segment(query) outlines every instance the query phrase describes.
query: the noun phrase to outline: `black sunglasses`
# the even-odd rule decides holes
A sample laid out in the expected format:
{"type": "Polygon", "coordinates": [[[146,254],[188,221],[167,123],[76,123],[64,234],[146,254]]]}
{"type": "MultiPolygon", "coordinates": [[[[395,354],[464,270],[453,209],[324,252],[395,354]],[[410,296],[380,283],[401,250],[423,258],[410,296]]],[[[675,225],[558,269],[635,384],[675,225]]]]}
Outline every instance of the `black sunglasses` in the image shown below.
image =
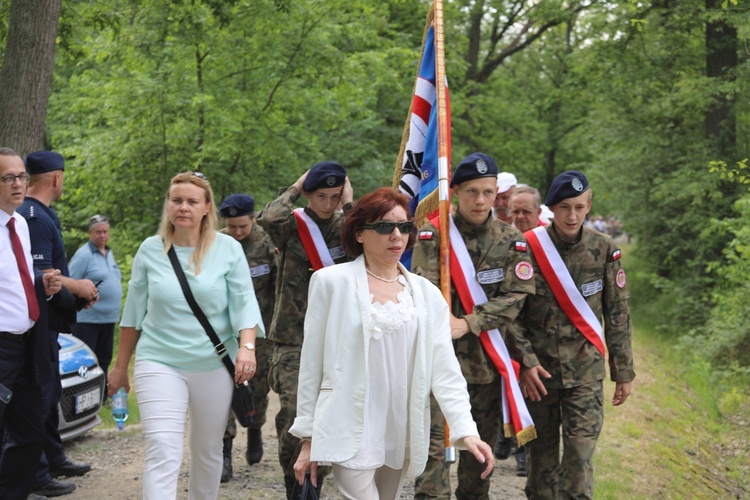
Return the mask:
{"type": "Polygon", "coordinates": [[[374,229],[378,234],[387,235],[391,234],[395,228],[398,228],[399,232],[403,234],[409,234],[415,230],[415,226],[413,222],[409,221],[398,222],[384,221],[381,221],[370,224],[363,224],[360,228],[367,229],[374,229]]]}
{"type": "Polygon", "coordinates": [[[207,182],[209,182],[209,181],[206,175],[202,173],[197,171],[194,171],[190,173],[195,177],[207,182]]]}

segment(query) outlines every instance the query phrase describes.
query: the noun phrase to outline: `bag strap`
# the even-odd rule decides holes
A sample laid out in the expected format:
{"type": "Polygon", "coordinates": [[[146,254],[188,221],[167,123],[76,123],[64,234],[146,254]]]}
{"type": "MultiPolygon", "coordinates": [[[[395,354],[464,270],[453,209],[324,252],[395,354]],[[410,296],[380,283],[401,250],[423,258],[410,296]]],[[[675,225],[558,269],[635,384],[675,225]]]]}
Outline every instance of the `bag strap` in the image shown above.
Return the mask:
{"type": "Polygon", "coordinates": [[[225,345],[221,342],[212,326],[203,312],[195,300],[179,261],[173,246],[170,247],[167,253],[179,282],[186,300],[198,320],[205,330],[213,345],[216,352],[229,372],[233,380],[235,369],[234,364],[229,358],[225,345]]]}

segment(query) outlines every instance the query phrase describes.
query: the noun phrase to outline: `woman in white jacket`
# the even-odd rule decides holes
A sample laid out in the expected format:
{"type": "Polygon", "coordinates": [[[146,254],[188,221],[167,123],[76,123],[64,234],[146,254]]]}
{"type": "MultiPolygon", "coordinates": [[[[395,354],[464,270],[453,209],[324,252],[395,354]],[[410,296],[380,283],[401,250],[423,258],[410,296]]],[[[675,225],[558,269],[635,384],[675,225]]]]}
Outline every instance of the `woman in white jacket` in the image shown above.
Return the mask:
{"type": "Polygon", "coordinates": [[[470,413],[469,395],[451,344],[448,307],[438,289],[425,279],[409,272],[399,263],[400,256],[415,242],[414,224],[409,219],[407,199],[393,188],[381,188],[361,198],[347,215],[342,232],[342,244],[349,255],[358,257],[353,262],[327,267],[315,273],[311,279],[299,378],[297,415],[290,433],[302,439],[302,449],[294,468],[301,485],[308,469],[315,485],[317,462],[332,462],[335,484],[345,497],[358,500],[398,498],[407,472],[417,475],[424,469],[429,447],[430,391],[434,394],[450,426],[452,440],[456,446],[465,448],[487,465],[482,477],[488,476],[495,464],[491,448],[481,440],[470,413]]]}

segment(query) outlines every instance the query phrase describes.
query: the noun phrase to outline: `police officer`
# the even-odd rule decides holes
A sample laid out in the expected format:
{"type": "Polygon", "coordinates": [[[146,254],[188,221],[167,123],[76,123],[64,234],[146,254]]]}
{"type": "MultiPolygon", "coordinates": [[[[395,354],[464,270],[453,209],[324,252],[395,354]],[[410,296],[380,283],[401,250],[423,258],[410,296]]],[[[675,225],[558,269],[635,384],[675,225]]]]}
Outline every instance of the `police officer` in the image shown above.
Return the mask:
{"type": "MultiPolygon", "coordinates": [[[[465,311],[454,289],[452,293],[452,310],[451,327],[455,351],[468,386],[472,409],[472,415],[478,427],[481,439],[487,442],[495,442],[499,432],[502,407],[500,376],[482,347],[478,336],[483,331],[498,328],[504,335],[506,326],[511,324],[522,308],[526,295],[535,291],[532,276],[518,270],[531,268],[523,235],[514,228],[492,216],[493,203],[497,193],[497,166],[492,158],[482,153],[474,153],[463,159],[453,174],[451,185],[459,203],[454,222],[465,244],[476,272],[476,277],[489,299],[486,303],[475,305],[472,311],[465,311]]],[[[417,478],[415,498],[450,498],[451,492],[448,464],[443,461],[443,417],[433,399],[430,454],[425,472],[417,478]]],[[[420,229],[412,260],[412,270],[439,285],[439,229],[430,222],[420,229]]],[[[462,450],[458,467],[458,484],[455,496],[460,499],[487,499],[491,478],[480,479],[484,465],[462,450]]]]}
{"type": "MultiPolygon", "coordinates": [[[[340,239],[343,216],[337,209],[342,202],[345,212],[353,200],[353,192],[345,168],[332,160],[316,164],[276,199],[268,204],[259,215],[258,222],[267,232],[279,251],[277,264],[276,301],[268,337],[274,346],[269,369],[269,382],[271,387],[280,397],[280,410],[276,417],[276,427],[279,444],[279,459],[284,475],[287,498],[291,498],[297,482],[293,468],[300,450],[300,441],[288,432],[293,423],[296,413],[298,376],[305,315],[308,305],[308,287],[310,278],[316,267],[332,263],[340,263],[348,260],[341,246],[340,239]],[[300,196],[307,198],[308,206],[293,213],[293,206],[300,196]]],[[[318,475],[321,480],[328,471],[319,469],[318,475]]]]}
{"type": "Polygon", "coordinates": [[[623,404],[629,396],[634,377],[630,321],[627,299],[626,277],[620,261],[620,251],[610,237],[582,226],[591,208],[592,191],[583,172],[572,170],[560,174],[552,183],[545,202],[554,213],[552,224],[525,233],[534,256],[536,276],[536,292],[528,297],[512,331],[521,356],[516,359],[522,364],[519,380],[539,437],[526,445],[528,474],[525,492],[528,498],[593,498],[593,470],[591,461],[603,421],[603,404],[602,381],[605,376],[604,344],[609,352],[610,375],[616,386],[612,404],[616,406],[623,404]],[[566,292],[574,309],[562,308],[556,296],[566,292]],[[541,260],[549,262],[548,274],[543,274],[537,263],[541,260]],[[572,285],[549,286],[567,276],[572,285]],[[563,438],[563,456],[559,455],[561,427],[563,438]],[[577,315],[589,315],[590,320],[584,323],[577,315]]]}
{"type": "MultiPolygon", "coordinates": [[[[246,194],[231,194],[223,201],[219,210],[226,226],[221,232],[233,236],[242,246],[247,259],[257,300],[259,304],[264,325],[270,325],[275,301],[274,287],[276,276],[276,248],[268,235],[255,221],[254,209],[255,205],[253,197],[246,194]]],[[[253,400],[255,409],[254,422],[247,430],[247,450],[245,456],[248,465],[259,463],[263,456],[262,428],[265,423],[268,406],[268,366],[272,347],[270,341],[264,338],[256,338],[254,349],[256,353],[256,371],[250,382],[253,392],[253,400]]],[[[236,425],[234,416],[230,413],[223,443],[224,466],[222,471],[221,482],[228,482],[232,476],[232,463],[231,458],[232,442],[236,435],[236,425]]]]}
{"type": "MultiPolygon", "coordinates": [[[[98,292],[92,281],[87,279],[78,280],[70,278],[60,224],[57,214],[50,206],[52,202],[59,201],[63,191],[64,175],[64,159],[58,152],[40,151],[29,154],[26,160],[26,168],[32,178],[24,202],[17,210],[28,222],[34,266],[37,272],[49,272],[55,268],[62,272],[63,295],[71,294],[83,304],[91,304],[98,299],[98,292]]],[[[55,496],[70,493],[77,487],[74,483],[54,480],[59,476],[81,476],[90,470],[89,463],[77,463],[67,458],[64,452],[58,430],[59,416],[57,406],[61,398],[62,392],[58,363],[58,332],[71,332],[76,320],[76,310],[75,299],[65,305],[55,306],[51,304],[49,309],[50,347],[53,353],[52,368],[52,382],[42,387],[43,403],[43,416],[45,420],[45,440],[33,492],[38,495],[55,496]]]]}

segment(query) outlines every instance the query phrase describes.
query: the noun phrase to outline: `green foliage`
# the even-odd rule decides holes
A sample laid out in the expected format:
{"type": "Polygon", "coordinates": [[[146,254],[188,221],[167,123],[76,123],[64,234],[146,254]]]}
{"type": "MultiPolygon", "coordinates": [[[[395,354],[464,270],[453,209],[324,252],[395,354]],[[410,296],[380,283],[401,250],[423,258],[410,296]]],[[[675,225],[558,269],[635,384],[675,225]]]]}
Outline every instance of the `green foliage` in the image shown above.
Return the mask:
{"type": "Polygon", "coordinates": [[[173,2],[100,2],[94,5],[84,0],[67,1],[60,24],[65,39],[60,48],[48,118],[49,144],[68,159],[66,190],[61,212],[69,245],[74,249],[86,236],[79,231],[93,212],[106,213],[112,220],[113,239],[120,256],[132,255],[143,238],[156,232],[164,193],[171,177],[179,171],[200,170],[209,177],[218,202],[231,192],[251,192],[260,207],[317,161],[333,158],[348,167],[357,194],[389,183],[407,111],[420,43],[424,9],[419,2],[393,1],[374,4],[357,1],[309,1],[280,3],[268,0],[173,2]],[[404,34],[396,28],[404,23],[406,9],[420,7],[410,23],[417,27],[404,34]]]}

